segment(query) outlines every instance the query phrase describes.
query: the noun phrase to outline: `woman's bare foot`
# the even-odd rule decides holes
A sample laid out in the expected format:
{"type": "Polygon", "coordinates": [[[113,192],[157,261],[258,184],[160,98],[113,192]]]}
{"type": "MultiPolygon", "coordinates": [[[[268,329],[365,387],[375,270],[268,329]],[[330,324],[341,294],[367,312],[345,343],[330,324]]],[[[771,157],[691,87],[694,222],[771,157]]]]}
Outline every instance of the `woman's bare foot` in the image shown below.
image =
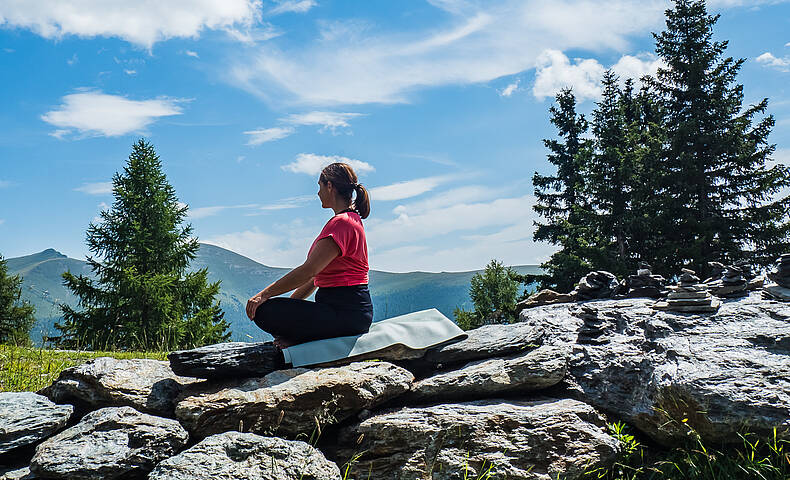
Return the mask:
{"type": "Polygon", "coordinates": [[[295,342],[290,341],[281,337],[275,337],[273,341],[274,346],[280,349],[288,348],[289,347],[295,344],[295,342]]]}

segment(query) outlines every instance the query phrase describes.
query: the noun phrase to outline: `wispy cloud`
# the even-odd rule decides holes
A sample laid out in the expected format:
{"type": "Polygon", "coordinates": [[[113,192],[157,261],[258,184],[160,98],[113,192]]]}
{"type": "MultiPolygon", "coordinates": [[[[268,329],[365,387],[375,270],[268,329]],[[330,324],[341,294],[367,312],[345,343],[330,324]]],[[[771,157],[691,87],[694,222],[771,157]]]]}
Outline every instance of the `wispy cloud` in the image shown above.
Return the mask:
{"type": "Polygon", "coordinates": [[[76,191],[82,192],[91,195],[103,195],[112,194],[113,186],[112,182],[97,182],[95,183],[85,183],[81,186],[74,189],[76,191]]]}
{"type": "Polygon", "coordinates": [[[0,225],[2,225],[6,222],[5,221],[4,219],[0,219],[0,225]]]}
{"type": "Polygon", "coordinates": [[[358,175],[373,171],[376,169],[367,162],[356,160],[341,156],[327,156],[308,153],[299,153],[293,163],[281,166],[283,170],[295,173],[301,173],[311,175],[317,175],[328,165],[332,163],[339,162],[346,163],[350,165],[358,175]]]}
{"type": "Polygon", "coordinates": [[[176,37],[185,38],[197,38],[204,29],[223,30],[243,32],[253,29],[261,15],[261,0],[234,0],[186,2],[163,2],[156,0],[140,0],[133,2],[118,0],[67,2],[59,0],[39,0],[35,2],[17,1],[0,3],[0,26],[4,25],[28,29],[45,38],[61,38],[67,35],[83,37],[118,37],[137,45],[150,49],[156,42],[176,37]]]}
{"type": "Polygon", "coordinates": [[[295,129],[291,127],[273,127],[273,128],[253,130],[242,132],[250,137],[246,145],[254,146],[288,137],[295,132],[295,129]]]}
{"type": "Polygon", "coordinates": [[[137,74],[137,71],[132,69],[124,69],[124,73],[125,73],[128,75],[132,76],[137,74]]]}
{"type": "Polygon", "coordinates": [[[120,96],[106,94],[99,91],[88,91],[64,96],[60,106],[41,116],[42,120],[59,128],[52,135],[61,138],[75,130],[86,136],[118,136],[135,132],[141,132],[160,117],[178,115],[183,111],[178,104],[184,100],[161,97],[156,99],[136,101],[120,96]]]}
{"type": "Polygon", "coordinates": [[[214,216],[224,211],[232,209],[245,209],[256,208],[257,204],[247,204],[243,205],[223,206],[210,206],[206,207],[190,208],[187,213],[190,219],[199,219],[214,216]]]}
{"type": "Polygon", "coordinates": [[[790,56],[786,56],[782,58],[778,58],[771,53],[767,52],[755,58],[757,62],[768,68],[773,68],[780,71],[785,72],[790,72],[790,56]]]}
{"type": "Polygon", "coordinates": [[[74,53],[71,58],[67,60],[67,64],[70,66],[72,66],[77,63],[80,62],[76,53],[74,53]]]}
{"type": "Polygon", "coordinates": [[[303,195],[301,196],[289,197],[270,204],[258,206],[258,209],[262,211],[270,211],[288,209],[299,208],[311,201],[315,200],[318,197],[314,195],[303,195]]]}
{"type": "Polygon", "coordinates": [[[505,97],[510,97],[514,92],[518,90],[519,84],[519,80],[516,80],[516,81],[510,84],[499,92],[500,96],[505,97]]]}
{"type": "Polygon", "coordinates": [[[400,200],[417,196],[433,190],[440,185],[452,179],[454,177],[446,174],[445,176],[437,176],[420,178],[396,183],[389,185],[370,188],[370,192],[372,200],[389,201],[400,200]]]}
{"type": "Polygon", "coordinates": [[[0,188],[6,188],[10,186],[11,184],[11,182],[10,181],[0,180],[0,188]]]}
{"type": "Polygon", "coordinates": [[[184,53],[188,56],[196,58],[199,58],[199,56],[197,52],[189,50],[186,50],[184,53]]]}
{"type": "Polygon", "coordinates": [[[357,117],[364,116],[364,114],[356,113],[349,113],[322,111],[313,111],[301,114],[292,114],[280,120],[283,122],[295,125],[318,125],[322,127],[321,131],[331,130],[334,135],[338,128],[350,128],[349,120],[357,117]]]}
{"type": "Polygon", "coordinates": [[[268,14],[277,15],[285,13],[304,13],[308,11],[317,4],[315,0],[275,0],[276,6],[269,10],[268,14]]]}

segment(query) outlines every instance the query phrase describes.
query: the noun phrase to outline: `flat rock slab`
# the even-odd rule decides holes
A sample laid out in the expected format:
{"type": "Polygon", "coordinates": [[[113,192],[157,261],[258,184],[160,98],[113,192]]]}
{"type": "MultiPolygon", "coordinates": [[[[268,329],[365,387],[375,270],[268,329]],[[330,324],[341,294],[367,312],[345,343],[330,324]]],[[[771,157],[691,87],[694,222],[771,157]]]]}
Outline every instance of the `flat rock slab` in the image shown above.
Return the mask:
{"type": "Polygon", "coordinates": [[[436,365],[441,364],[453,364],[494,357],[507,356],[537,347],[540,343],[543,336],[543,331],[541,327],[521,323],[505,325],[488,325],[475,329],[466,332],[468,336],[465,340],[427,351],[422,361],[436,365]]]}
{"type": "Polygon", "coordinates": [[[176,407],[176,416],[193,434],[200,438],[231,430],[241,430],[261,434],[295,437],[300,434],[307,436],[316,428],[316,424],[324,425],[342,421],[364,409],[368,409],[401,395],[409,390],[414,378],[410,371],[386,362],[359,362],[344,366],[310,370],[304,369],[283,370],[271,373],[264,377],[220,384],[208,387],[196,385],[186,390],[182,399],[176,407]]]}
{"type": "Polygon", "coordinates": [[[108,407],[89,413],[76,425],[50,438],[38,446],[29,468],[33,474],[47,479],[90,480],[143,477],[159,462],[176,454],[188,442],[188,434],[176,421],[141,413],[130,407],[108,407]]]}
{"type": "Polygon", "coordinates": [[[62,429],[67,423],[73,412],[73,407],[69,405],[57,405],[44,396],[29,392],[0,392],[0,455],[17,448],[27,446],[44,439],[62,429]]]}
{"type": "Polygon", "coordinates": [[[618,441],[606,433],[604,418],[592,407],[576,400],[543,399],[534,401],[489,400],[418,408],[408,407],[374,416],[341,431],[337,463],[343,463],[356,454],[363,453],[354,464],[350,478],[368,478],[402,480],[420,478],[439,480],[477,478],[491,466],[492,478],[509,478],[551,480],[561,476],[566,479],[579,478],[585,469],[612,463],[618,451],[618,441]]]}
{"type": "Polygon", "coordinates": [[[340,480],[341,476],[338,466],[327,460],[323,454],[308,444],[300,441],[290,441],[274,437],[265,437],[250,433],[227,432],[208,437],[194,446],[158,464],[148,477],[148,480],[236,480],[240,479],[255,480],[340,480]]]}
{"type": "Polygon", "coordinates": [[[0,469],[0,480],[33,480],[37,478],[32,473],[31,475],[29,467],[7,470],[0,469]]]}
{"type": "Polygon", "coordinates": [[[556,346],[543,346],[534,350],[507,357],[482,360],[470,363],[458,369],[440,373],[416,382],[408,396],[409,401],[465,400],[496,397],[501,394],[534,391],[550,387],[559,383],[565,376],[570,349],[556,346]]]}
{"type": "Polygon", "coordinates": [[[738,432],[745,428],[764,437],[771,436],[775,427],[781,437],[790,435],[790,304],[763,300],[760,292],[753,292],[747,297],[725,300],[716,314],[694,314],[654,311],[649,300],[600,301],[565,307],[565,312],[554,310],[549,318],[539,307],[521,312],[521,321],[542,326],[546,330],[545,345],[573,345],[565,383],[571,396],[634,425],[659,443],[670,446],[687,439],[692,429],[701,435],[704,440],[743,444],[738,432]],[[582,338],[583,316],[595,316],[602,333],[592,342],[582,338]],[[582,307],[593,312],[584,314],[582,307]]]}
{"type": "Polygon", "coordinates": [[[182,391],[185,385],[198,381],[198,379],[178,376],[171,370],[168,362],[148,359],[116,359],[108,357],[101,357],[83,364],[63,370],[55,382],[40,392],[58,403],[71,403],[83,410],[92,410],[112,406],[130,406],[140,411],[172,418],[174,414],[175,400],[182,391]]]}
{"type": "Polygon", "coordinates": [[[190,377],[223,379],[231,377],[261,377],[284,367],[281,352],[270,342],[260,343],[229,342],[197,348],[192,350],[176,351],[168,354],[171,368],[176,374],[190,377]]]}

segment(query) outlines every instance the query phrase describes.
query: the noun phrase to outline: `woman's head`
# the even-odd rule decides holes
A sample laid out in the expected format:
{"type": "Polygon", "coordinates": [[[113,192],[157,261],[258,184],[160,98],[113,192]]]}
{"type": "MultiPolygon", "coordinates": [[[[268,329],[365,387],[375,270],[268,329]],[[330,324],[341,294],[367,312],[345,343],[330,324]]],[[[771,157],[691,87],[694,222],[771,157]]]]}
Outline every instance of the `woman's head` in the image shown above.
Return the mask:
{"type": "Polygon", "coordinates": [[[332,163],[324,168],[320,174],[319,181],[322,185],[326,186],[330,184],[338,197],[345,202],[351,205],[352,195],[356,191],[356,197],[353,203],[353,207],[357,210],[363,219],[368,217],[370,212],[370,202],[369,195],[365,187],[358,183],[357,177],[351,166],[345,163],[332,163]]]}

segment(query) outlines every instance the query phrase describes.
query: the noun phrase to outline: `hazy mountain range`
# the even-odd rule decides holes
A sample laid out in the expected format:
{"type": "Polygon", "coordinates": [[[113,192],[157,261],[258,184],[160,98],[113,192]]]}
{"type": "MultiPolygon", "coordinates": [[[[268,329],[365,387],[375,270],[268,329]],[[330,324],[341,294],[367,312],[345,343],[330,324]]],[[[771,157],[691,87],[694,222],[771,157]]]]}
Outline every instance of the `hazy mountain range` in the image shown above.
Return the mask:
{"type": "MultiPolygon", "coordinates": [[[[374,321],[428,308],[436,308],[451,319],[455,307],[472,309],[469,291],[471,277],[479,271],[430,273],[424,272],[394,273],[371,270],[369,283],[374,307],[374,321]]],[[[228,250],[202,243],[197,257],[191,264],[190,269],[207,268],[210,281],[221,280],[221,289],[219,299],[227,321],[231,324],[232,339],[238,341],[256,341],[267,340],[271,338],[248,320],[244,312],[247,299],[289,271],[289,269],[270,267],[228,250]]],[[[86,261],[70,258],[51,248],[42,252],[26,256],[7,259],[9,271],[12,275],[19,274],[23,277],[22,297],[35,305],[37,321],[31,336],[37,344],[44,335],[58,335],[52,324],[60,319],[60,311],[56,305],[62,303],[75,306],[78,300],[62,283],[61,274],[68,270],[75,274],[92,275],[86,261]]],[[[536,265],[512,266],[519,273],[534,273],[540,271],[536,265]]]]}

